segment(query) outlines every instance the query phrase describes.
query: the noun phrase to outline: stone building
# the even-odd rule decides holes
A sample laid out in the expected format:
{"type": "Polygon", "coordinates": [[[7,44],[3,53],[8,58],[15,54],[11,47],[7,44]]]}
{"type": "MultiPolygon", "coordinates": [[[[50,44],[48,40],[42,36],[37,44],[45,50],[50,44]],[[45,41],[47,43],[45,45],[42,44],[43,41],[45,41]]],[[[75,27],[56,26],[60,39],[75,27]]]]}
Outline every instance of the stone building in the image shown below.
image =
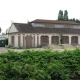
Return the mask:
{"type": "Polygon", "coordinates": [[[80,24],[75,22],[69,21],[65,21],[51,20],[47,20],[37,19],[33,21],[32,21],[27,24],[28,23],[12,23],[8,31],[8,35],[9,45],[16,47],[36,47],[41,45],[44,46],[51,44],[61,44],[61,40],[59,39],[62,39],[62,43],[65,44],[73,44],[80,45],[80,24]]]}

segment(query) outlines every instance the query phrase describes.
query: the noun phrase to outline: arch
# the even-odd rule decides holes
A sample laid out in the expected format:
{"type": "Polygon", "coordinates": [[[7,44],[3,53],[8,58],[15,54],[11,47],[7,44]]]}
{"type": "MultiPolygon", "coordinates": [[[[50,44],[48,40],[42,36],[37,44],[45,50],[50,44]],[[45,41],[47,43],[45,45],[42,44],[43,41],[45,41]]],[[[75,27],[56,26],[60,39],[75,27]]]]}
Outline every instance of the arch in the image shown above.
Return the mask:
{"type": "Polygon", "coordinates": [[[71,44],[78,44],[78,36],[72,36],[71,39],[71,44]]]}
{"type": "Polygon", "coordinates": [[[59,44],[59,36],[52,36],[51,39],[51,43],[54,44],[59,44]]]}
{"type": "Polygon", "coordinates": [[[49,43],[49,37],[47,36],[41,36],[41,45],[43,46],[47,46],[49,43]]]}
{"type": "Polygon", "coordinates": [[[30,35],[31,36],[26,36],[26,47],[30,48],[31,46],[32,48],[32,36],[30,35]]]}
{"type": "Polygon", "coordinates": [[[69,44],[69,37],[67,36],[62,36],[63,45],[64,44],[69,44]]]}

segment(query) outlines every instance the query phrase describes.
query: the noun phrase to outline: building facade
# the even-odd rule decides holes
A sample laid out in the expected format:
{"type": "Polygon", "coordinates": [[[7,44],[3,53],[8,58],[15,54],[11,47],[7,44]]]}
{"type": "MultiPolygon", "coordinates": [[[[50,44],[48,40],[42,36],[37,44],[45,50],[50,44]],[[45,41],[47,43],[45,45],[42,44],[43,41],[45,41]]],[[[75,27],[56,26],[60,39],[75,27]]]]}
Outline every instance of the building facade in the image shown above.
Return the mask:
{"type": "Polygon", "coordinates": [[[7,44],[15,47],[31,47],[46,46],[52,44],[62,44],[60,43],[67,44],[73,44],[80,45],[80,24],[75,22],[69,21],[60,21],[54,20],[56,21],[52,20],[42,20],[38,19],[36,20],[35,20],[31,22],[27,23],[29,24],[23,23],[12,23],[11,27],[9,29],[8,34],[8,38],[9,42],[8,43],[10,44],[7,44]],[[62,39],[62,43],[61,41],[62,39]]]}

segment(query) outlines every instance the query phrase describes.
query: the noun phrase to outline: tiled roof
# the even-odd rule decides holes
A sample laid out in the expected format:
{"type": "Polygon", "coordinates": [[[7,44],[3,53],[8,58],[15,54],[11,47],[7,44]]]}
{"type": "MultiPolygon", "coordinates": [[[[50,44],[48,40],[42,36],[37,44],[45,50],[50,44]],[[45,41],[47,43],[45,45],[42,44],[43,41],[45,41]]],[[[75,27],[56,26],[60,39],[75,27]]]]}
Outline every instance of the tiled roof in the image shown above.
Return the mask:
{"type": "Polygon", "coordinates": [[[80,29],[76,29],[68,28],[50,28],[38,27],[34,27],[30,24],[26,24],[18,23],[14,23],[14,24],[17,29],[19,33],[61,33],[65,34],[63,33],[68,34],[80,34],[80,29]]]}
{"type": "Polygon", "coordinates": [[[73,25],[71,24],[76,25],[80,25],[80,23],[79,23],[72,21],[66,21],[54,20],[45,20],[41,19],[37,19],[31,22],[32,23],[46,23],[59,24],[69,24],[73,25]]]}
{"type": "Polygon", "coordinates": [[[33,28],[31,24],[19,23],[13,23],[17,29],[19,31],[17,32],[28,33],[32,33],[33,32],[33,28]]]}

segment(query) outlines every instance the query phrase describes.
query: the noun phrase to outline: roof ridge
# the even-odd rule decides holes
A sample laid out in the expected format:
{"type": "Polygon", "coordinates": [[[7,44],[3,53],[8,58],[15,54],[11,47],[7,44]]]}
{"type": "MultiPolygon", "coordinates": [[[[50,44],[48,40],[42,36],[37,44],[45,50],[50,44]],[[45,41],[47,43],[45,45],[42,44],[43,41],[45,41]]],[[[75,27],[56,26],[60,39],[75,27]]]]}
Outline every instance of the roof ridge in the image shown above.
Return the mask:
{"type": "Polygon", "coordinates": [[[28,24],[26,23],[22,23],[12,22],[12,24],[28,24]]]}
{"type": "MultiPolygon", "coordinates": [[[[64,22],[62,21],[67,22],[74,22],[76,21],[71,21],[61,20],[53,20],[41,19],[35,19],[38,20],[40,20],[45,21],[43,20],[48,21],[59,21],[64,22]]],[[[76,22],[76,23],[77,23],[78,22],[76,22]]],[[[35,21],[35,20],[34,20],[34,21],[35,21]]]]}
{"type": "Polygon", "coordinates": [[[63,24],[80,24],[80,23],[74,22],[76,21],[69,21],[57,20],[52,20],[40,19],[35,19],[37,20],[33,20],[32,22],[36,22],[49,23],[55,23],[60,24],[58,23],[63,24]]]}

